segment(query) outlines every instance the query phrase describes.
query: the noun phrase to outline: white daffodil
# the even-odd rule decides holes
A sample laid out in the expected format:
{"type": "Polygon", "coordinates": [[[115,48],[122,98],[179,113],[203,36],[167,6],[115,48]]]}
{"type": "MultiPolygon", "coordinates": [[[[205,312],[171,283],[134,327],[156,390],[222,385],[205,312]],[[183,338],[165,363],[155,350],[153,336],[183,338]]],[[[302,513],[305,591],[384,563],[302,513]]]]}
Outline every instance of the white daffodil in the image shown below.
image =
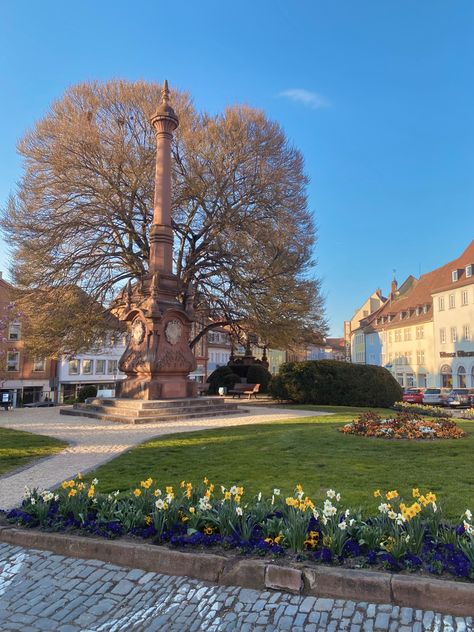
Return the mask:
{"type": "Polygon", "coordinates": [[[239,506],[237,507],[236,508],[236,513],[238,516],[242,516],[243,512],[242,508],[239,506]]]}
{"type": "Polygon", "coordinates": [[[262,497],[262,493],[260,492],[259,491],[258,498],[258,502],[260,502],[262,497]]]}
{"type": "Polygon", "coordinates": [[[59,496],[57,493],[54,497],[54,500],[57,502],[59,500],[59,496]]]}
{"type": "Polygon", "coordinates": [[[350,519],[349,524],[349,526],[351,526],[355,523],[355,519],[351,518],[353,519],[350,519]]]}
{"type": "Polygon", "coordinates": [[[160,510],[164,508],[165,502],[164,503],[163,499],[158,499],[155,503],[156,508],[160,510]]]}
{"type": "Polygon", "coordinates": [[[275,497],[273,494],[271,500],[271,504],[272,506],[274,505],[275,497]]]}
{"type": "Polygon", "coordinates": [[[328,498],[333,499],[331,498],[335,498],[336,494],[336,493],[333,489],[329,489],[326,494],[328,498]]]}
{"type": "Polygon", "coordinates": [[[112,501],[113,500],[113,496],[110,494],[108,494],[107,499],[108,501],[112,501]]]}
{"type": "Polygon", "coordinates": [[[397,513],[392,510],[389,510],[387,516],[392,520],[396,520],[397,518],[397,513]]]}
{"type": "Polygon", "coordinates": [[[350,509],[346,509],[345,514],[346,519],[350,514],[350,509]]]}
{"type": "Polygon", "coordinates": [[[113,494],[116,498],[120,493],[120,491],[118,490],[113,493],[113,494]]]}
{"type": "Polygon", "coordinates": [[[170,503],[173,501],[174,497],[174,495],[172,494],[167,494],[166,496],[166,500],[169,504],[170,503]]]}
{"type": "Polygon", "coordinates": [[[32,497],[30,500],[31,504],[34,505],[36,504],[36,502],[35,498],[32,497]]]}
{"type": "Polygon", "coordinates": [[[344,521],[343,521],[338,524],[339,529],[343,531],[347,529],[347,523],[344,521]]]}
{"type": "Polygon", "coordinates": [[[316,521],[318,519],[320,514],[319,513],[315,508],[313,511],[313,516],[316,521]]]}
{"type": "Polygon", "coordinates": [[[204,511],[205,510],[209,510],[212,508],[207,497],[203,497],[199,499],[199,506],[200,510],[204,511]]]}
{"type": "MultiPolygon", "coordinates": [[[[468,522],[472,522],[472,512],[468,509],[466,509],[465,514],[466,518],[468,522]]],[[[27,489],[26,487],[25,489],[27,489]]]]}
{"type": "Polygon", "coordinates": [[[389,507],[387,503],[382,503],[378,506],[378,510],[382,513],[388,513],[389,509],[389,507]]]}
{"type": "Polygon", "coordinates": [[[94,497],[92,501],[93,504],[97,504],[98,501],[96,497],[94,497]]]}
{"type": "Polygon", "coordinates": [[[273,493],[275,496],[279,496],[281,492],[279,488],[275,488],[273,491],[273,493]]]}
{"type": "Polygon", "coordinates": [[[97,478],[94,478],[92,481],[92,485],[96,486],[98,483],[99,482],[97,478]]]}
{"type": "Polygon", "coordinates": [[[231,490],[229,490],[232,495],[237,495],[238,491],[236,486],[234,485],[229,489],[231,490]]]}
{"type": "Polygon", "coordinates": [[[339,502],[341,498],[341,494],[339,493],[337,493],[336,496],[336,501],[339,502]]]}

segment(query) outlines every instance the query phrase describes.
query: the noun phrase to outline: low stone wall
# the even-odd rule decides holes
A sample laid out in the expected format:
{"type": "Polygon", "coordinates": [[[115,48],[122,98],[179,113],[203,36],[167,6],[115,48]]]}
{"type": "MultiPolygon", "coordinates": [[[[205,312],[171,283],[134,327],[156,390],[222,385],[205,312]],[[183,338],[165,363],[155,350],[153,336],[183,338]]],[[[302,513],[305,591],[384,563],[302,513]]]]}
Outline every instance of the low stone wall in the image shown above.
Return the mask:
{"type": "Polygon", "coordinates": [[[14,545],[51,551],[57,554],[86,559],[95,559],[130,568],[136,568],[164,574],[185,576],[221,585],[234,585],[262,590],[269,589],[313,596],[391,604],[425,610],[431,610],[456,616],[474,615],[474,584],[407,575],[319,566],[308,567],[303,564],[289,567],[258,559],[242,559],[215,554],[177,551],[160,546],[116,540],[112,541],[66,534],[60,534],[2,526],[0,530],[0,541],[14,545]]]}

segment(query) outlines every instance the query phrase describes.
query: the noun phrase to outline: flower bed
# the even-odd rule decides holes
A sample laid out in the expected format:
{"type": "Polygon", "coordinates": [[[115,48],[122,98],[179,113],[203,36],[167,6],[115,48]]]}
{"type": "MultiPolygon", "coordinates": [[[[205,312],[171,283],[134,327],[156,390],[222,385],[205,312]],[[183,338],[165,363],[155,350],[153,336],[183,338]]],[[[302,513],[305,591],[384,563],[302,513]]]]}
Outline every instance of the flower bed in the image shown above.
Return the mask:
{"type": "Polygon", "coordinates": [[[182,481],[179,494],[170,486],[163,493],[150,478],[141,482],[140,486],[126,493],[101,494],[97,492],[98,480],[86,483],[79,477],[65,482],[57,492],[26,490],[22,507],[4,514],[9,523],[55,531],[74,531],[112,538],[127,535],[181,548],[196,547],[204,548],[218,547],[252,555],[291,556],[295,559],[344,565],[358,568],[375,566],[393,571],[420,571],[435,574],[447,573],[469,580],[474,580],[474,530],[471,511],[467,510],[458,523],[450,523],[445,519],[433,493],[413,489],[410,502],[404,502],[395,489],[384,494],[379,489],[373,493],[378,505],[378,514],[366,519],[361,513],[342,506],[340,494],[328,489],[324,499],[315,501],[305,495],[301,485],[297,485],[292,496],[284,498],[276,488],[268,498],[260,494],[250,499],[244,499],[244,488],[236,486],[217,489],[206,479],[195,488],[192,483],[182,481]]]}
{"type": "Polygon", "coordinates": [[[377,413],[370,411],[358,416],[356,420],[343,426],[338,430],[346,434],[389,439],[421,439],[425,440],[442,439],[458,439],[467,435],[453,420],[446,418],[441,418],[434,420],[423,419],[419,415],[407,412],[399,413],[392,418],[383,418],[377,413]]]}
{"type": "Polygon", "coordinates": [[[425,415],[432,417],[447,418],[452,417],[452,411],[448,409],[437,406],[432,406],[421,404],[414,404],[407,402],[400,401],[393,404],[393,409],[399,411],[412,413],[416,414],[425,415]]]}

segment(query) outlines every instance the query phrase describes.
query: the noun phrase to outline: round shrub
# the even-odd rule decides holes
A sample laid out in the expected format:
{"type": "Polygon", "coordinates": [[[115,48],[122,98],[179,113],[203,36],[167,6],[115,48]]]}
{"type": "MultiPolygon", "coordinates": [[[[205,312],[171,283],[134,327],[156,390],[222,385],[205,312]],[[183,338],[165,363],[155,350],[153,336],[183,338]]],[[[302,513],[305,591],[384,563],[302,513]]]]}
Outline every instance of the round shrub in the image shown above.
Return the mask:
{"type": "Polygon", "coordinates": [[[84,403],[87,398],[93,398],[97,396],[97,387],[93,385],[87,385],[79,389],[76,401],[80,403],[84,403]]]}
{"type": "Polygon", "coordinates": [[[330,360],[295,362],[282,364],[278,377],[272,379],[270,386],[270,394],[277,399],[287,399],[299,404],[340,405],[353,406],[389,407],[402,398],[402,388],[386,368],[370,365],[360,365],[330,360]]]}
{"type": "Polygon", "coordinates": [[[253,364],[248,367],[247,375],[246,376],[248,384],[260,384],[259,393],[266,393],[268,389],[268,386],[272,377],[270,372],[263,366],[257,364],[253,364]]]}
{"type": "Polygon", "coordinates": [[[209,394],[217,394],[219,387],[225,387],[228,389],[232,389],[234,385],[240,381],[240,377],[235,373],[227,366],[218,367],[208,378],[207,381],[210,385],[209,390],[209,394]]]}

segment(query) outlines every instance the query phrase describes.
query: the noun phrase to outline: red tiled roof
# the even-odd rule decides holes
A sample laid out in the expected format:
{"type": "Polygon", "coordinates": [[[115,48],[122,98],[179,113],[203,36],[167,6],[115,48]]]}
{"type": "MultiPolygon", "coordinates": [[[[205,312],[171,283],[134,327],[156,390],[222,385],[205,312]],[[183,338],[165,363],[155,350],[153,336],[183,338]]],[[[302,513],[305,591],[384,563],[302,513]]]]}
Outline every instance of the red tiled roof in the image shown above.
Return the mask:
{"type": "Polygon", "coordinates": [[[409,291],[398,297],[391,297],[377,313],[377,317],[393,314],[394,318],[390,322],[380,323],[375,328],[400,327],[432,320],[432,294],[442,291],[461,287],[474,282],[474,276],[466,278],[465,273],[465,267],[470,264],[474,264],[474,239],[462,254],[456,259],[439,268],[425,274],[415,281],[409,291]],[[416,314],[416,308],[427,305],[429,310],[425,313],[416,314]],[[452,273],[455,269],[459,271],[458,281],[452,282],[452,273]],[[410,316],[400,319],[400,313],[405,312],[410,313],[410,309],[412,312],[410,316]]]}

